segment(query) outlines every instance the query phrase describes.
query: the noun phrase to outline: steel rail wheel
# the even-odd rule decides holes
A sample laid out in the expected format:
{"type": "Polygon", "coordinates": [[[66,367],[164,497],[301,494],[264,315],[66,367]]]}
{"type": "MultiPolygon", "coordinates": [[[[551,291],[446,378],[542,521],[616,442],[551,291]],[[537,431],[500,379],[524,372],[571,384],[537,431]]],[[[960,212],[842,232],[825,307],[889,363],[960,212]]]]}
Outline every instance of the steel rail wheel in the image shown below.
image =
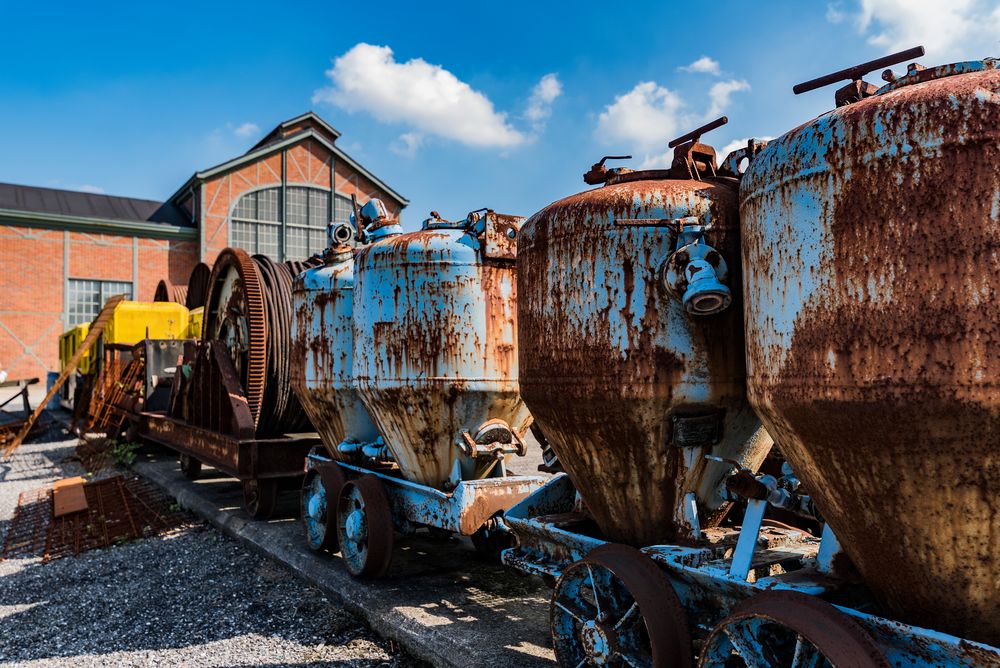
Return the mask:
{"type": "Polygon", "coordinates": [[[356,577],[380,577],[387,571],[392,557],[394,530],[388,497],[382,483],[375,476],[365,475],[344,485],[340,493],[337,511],[337,531],[341,555],[349,572],[356,577]]]}
{"type": "Polygon", "coordinates": [[[551,632],[556,656],[560,666],[576,668],[583,666],[608,666],[631,668],[689,667],[691,663],[691,643],[684,609],[667,577],[650,558],[634,548],[617,544],[608,544],[593,550],[583,559],[568,567],[556,583],[550,605],[551,632]]]}
{"type": "Polygon", "coordinates": [[[202,462],[188,454],[179,454],[179,463],[182,474],[189,480],[196,480],[200,477],[202,469],[202,462]]]}
{"type": "Polygon", "coordinates": [[[332,464],[323,464],[307,473],[304,479],[300,501],[300,507],[306,541],[311,550],[334,552],[339,548],[334,504],[338,498],[346,478],[338,465],[332,464]]]}
{"type": "Polygon", "coordinates": [[[255,519],[269,519],[273,514],[277,504],[278,492],[278,481],[274,479],[249,479],[243,481],[244,506],[248,513],[255,519]]]}
{"type": "Polygon", "coordinates": [[[828,603],[813,596],[791,591],[769,591],[758,594],[743,602],[711,632],[703,647],[698,668],[871,668],[888,668],[889,664],[875,643],[855,621],[828,603]]]}

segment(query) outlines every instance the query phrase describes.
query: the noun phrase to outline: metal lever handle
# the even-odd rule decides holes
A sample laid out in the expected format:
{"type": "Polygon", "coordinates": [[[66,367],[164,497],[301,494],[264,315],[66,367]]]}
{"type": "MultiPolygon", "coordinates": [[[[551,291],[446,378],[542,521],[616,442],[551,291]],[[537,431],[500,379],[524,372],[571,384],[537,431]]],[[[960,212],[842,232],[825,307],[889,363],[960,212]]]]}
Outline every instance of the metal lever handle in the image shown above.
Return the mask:
{"type": "Polygon", "coordinates": [[[594,166],[603,166],[606,160],[611,159],[617,160],[622,159],[630,159],[633,157],[630,155],[609,155],[601,158],[601,160],[594,166]]]}
{"type": "Polygon", "coordinates": [[[925,55],[925,50],[923,46],[919,46],[885,56],[847,68],[793,86],[793,93],[797,95],[845,80],[854,81],[873,71],[901,63],[925,55]]]}
{"type": "Polygon", "coordinates": [[[700,127],[672,140],[668,144],[668,148],[673,148],[688,141],[698,141],[701,135],[724,125],[728,123],[728,117],[722,116],[700,127]]]}

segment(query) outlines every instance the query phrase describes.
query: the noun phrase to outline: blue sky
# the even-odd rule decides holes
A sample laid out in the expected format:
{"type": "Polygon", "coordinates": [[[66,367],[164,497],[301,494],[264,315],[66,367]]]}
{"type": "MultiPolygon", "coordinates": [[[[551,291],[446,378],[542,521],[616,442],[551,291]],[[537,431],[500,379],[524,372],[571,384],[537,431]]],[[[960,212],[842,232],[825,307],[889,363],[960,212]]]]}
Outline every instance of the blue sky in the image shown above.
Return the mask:
{"type": "Polygon", "coordinates": [[[604,3],[256,3],[3,3],[5,32],[0,48],[0,181],[164,199],[196,171],[242,153],[279,121],[313,108],[343,133],[339,145],[413,202],[402,217],[411,229],[432,209],[452,218],[481,207],[527,215],[555,199],[583,189],[581,174],[603,154],[633,153],[632,166],[667,162],[666,140],[721,112],[729,116],[729,125],[705,137],[718,147],[752,136],[776,136],[833,106],[833,88],[794,97],[790,87],[800,81],[916,44],[928,46],[924,65],[1000,55],[1000,1],[845,0],[837,2],[604,3]]]}

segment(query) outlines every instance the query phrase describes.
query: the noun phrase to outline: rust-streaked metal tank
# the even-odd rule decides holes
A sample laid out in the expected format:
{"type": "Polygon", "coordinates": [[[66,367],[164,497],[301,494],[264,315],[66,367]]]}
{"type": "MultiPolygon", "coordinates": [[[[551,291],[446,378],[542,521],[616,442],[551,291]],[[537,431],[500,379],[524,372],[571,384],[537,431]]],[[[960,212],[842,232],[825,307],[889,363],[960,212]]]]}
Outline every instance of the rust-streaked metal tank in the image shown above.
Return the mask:
{"type": "Polygon", "coordinates": [[[521,392],[528,406],[601,530],[612,540],[638,545],[695,537],[698,529],[718,524],[728,507],[718,491],[731,465],[706,459],[707,455],[730,459],[756,471],[772,444],[746,400],[737,179],[716,174],[716,152],[692,135],[676,149],[671,170],[606,170],[601,161],[584,178],[589,183],[607,185],[559,200],[532,216],[522,228],[518,251],[518,332],[521,392]]]}
{"type": "Polygon", "coordinates": [[[880,89],[856,79],[838,92],[839,107],[769,143],[748,168],[741,185],[750,399],[857,567],[890,614],[902,620],[997,645],[1000,641],[1000,360],[995,348],[1000,341],[1000,75],[995,59],[924,69],[915,65],[880,89]]]}
{"type": "MultiPolygon", "coordinates": [[[[460,481],[503,474],[504,452],[524,448],[520,439],[532,420],[518,392],[516,338],[516,287],[515,272],[516,238],[523,219],[481,210],[456,223],[430,218],[419,232],[387,235],[358,252],[355,269],[354,311],[355,329],[354,370],[362,398],[402,473],[409,480],[440,489],[451,489],[460,481]]],[[[379,235],[379,227],[368,235],[379,235]]]]}
{"type": "Polygon", "coordinates": [[[307,270],[295,278],[293,293],[293,305],[291,382],[308,416],[320,435],[330,456],[340,462],[350,458],[340,446],[373,442],[378,438],[378,432],[359,396],[353,374],[353,335],[354,248],[346,244],[335,244],[324,253],[324,265],[307,270]]]}

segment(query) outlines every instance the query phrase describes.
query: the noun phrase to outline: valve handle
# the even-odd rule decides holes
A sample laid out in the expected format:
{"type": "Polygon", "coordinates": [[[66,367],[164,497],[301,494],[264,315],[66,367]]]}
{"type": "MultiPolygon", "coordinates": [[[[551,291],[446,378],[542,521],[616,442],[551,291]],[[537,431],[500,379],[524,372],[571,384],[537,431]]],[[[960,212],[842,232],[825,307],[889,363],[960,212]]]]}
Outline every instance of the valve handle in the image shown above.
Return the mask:
{"type": "Polygon", "coordinates": [[[602,157],[599,162],[594,165],[596,166],[603,166],[606,160],[611,159],[615,160],[628,159],[632,159],[632,155],[608,155],[602,157]]]}
{"type": "Polygon", "coordinates": [[[879,69],[888,67],[925,55],[925,50],[923,46],[917,46],[912,48],[869,61],[847,68],[798,84],[793,87],[793,93],[797,95],[823,87],[844,80],[855,81],[861,79],[864,75],[879,69]]]}
{"type": "Polygon", "coordinates": [[[722,116],[700,127],[670,141],[667,148],[674,148],[679,145],[689,141],[698,141],[701,135],[724,125],[728,123],[728,117],[722,116]]]}

